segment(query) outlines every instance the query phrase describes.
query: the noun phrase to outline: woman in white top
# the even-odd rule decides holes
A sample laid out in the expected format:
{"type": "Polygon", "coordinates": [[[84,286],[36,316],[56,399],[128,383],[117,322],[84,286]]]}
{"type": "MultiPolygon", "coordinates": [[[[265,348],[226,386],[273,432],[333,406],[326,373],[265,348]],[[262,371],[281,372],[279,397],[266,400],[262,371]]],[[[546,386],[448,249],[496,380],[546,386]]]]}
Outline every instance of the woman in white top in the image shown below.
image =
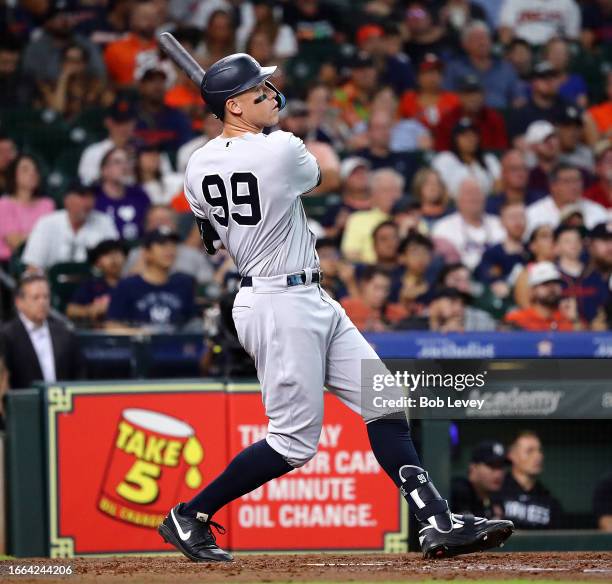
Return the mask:
{"type": "Polygon", "coordinates": [[[453,130],[452,145],[452,150],[439,153],[433,158],[432,165],[441,175],[452,197],[455,197],[459,185],[466,177],[472,177],[478,182],[482,190],[487,196],[497,189],[497,183],[500,177],[500,164],[497,158],[492,154],[484,154],[480,148],[480,136],[477,129],[469,118],[461,118],[453,130]]]}
{"type": "Polygon", "coordinates": [[[160,150],[153,146],[139,148],[136,161],[136,171],[137,181],[147,194],[150,200],[153,205],[169,205],[173,198],[182,191],[183,185],[183,175],[170,171],[164,169],[162,162],[162,156],[160,150]]]}

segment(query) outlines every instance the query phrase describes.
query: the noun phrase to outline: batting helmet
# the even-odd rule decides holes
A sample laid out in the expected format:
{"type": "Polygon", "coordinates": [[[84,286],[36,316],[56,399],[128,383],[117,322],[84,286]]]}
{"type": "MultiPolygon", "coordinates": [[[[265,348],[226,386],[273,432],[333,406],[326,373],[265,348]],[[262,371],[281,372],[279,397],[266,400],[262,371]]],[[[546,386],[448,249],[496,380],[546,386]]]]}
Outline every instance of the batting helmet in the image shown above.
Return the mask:
{"type": "Polygon", "coordinates": [[[231,97],[235,96],[254,87],[263,81],[275,92],[279,110],[283,108],[286,102],[285,98],[268,79],[276,70],[277,66],[263,67],[252,57],[243,53],[237,53],[221,59],[212,65],[203,78],[201,85],[201,93],[204,100],[212,111],[218,118],[223,119],[225,102],[231,97]]]}

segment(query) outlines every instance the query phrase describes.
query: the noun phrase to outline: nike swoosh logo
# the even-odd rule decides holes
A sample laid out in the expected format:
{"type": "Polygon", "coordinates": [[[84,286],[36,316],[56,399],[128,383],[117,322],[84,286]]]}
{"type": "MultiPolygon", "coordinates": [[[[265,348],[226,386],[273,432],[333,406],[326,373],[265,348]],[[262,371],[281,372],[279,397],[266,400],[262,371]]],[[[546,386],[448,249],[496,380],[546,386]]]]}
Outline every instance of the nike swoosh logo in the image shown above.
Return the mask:
{"type": "Polygon", "coordinates": [[[174,510],[172,508],[171,512],[171,516],[181,539],[181,540],[185,541],[189,539],[191,535],[191,530],[190,530],[186,533],[182,530],[174,514],[174,510]]]}

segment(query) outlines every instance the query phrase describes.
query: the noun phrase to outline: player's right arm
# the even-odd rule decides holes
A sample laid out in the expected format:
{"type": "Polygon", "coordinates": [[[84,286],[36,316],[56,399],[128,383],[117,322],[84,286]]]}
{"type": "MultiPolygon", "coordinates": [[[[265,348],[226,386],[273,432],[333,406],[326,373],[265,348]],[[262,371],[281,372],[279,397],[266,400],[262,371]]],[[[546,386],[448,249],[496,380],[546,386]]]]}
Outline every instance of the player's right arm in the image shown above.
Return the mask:
{"type": "Polygon", "coordinates": [[[318,163],[315,157],[309,151],[301,139],[290,133],[282,132],[286,138],[288,143],[287,151],[288,157],[287,159],[288,171],[290,173],[292,186],[294,186],[299,194],[307,194],[316,188],[321,182],[321,171],[318,163]]]}

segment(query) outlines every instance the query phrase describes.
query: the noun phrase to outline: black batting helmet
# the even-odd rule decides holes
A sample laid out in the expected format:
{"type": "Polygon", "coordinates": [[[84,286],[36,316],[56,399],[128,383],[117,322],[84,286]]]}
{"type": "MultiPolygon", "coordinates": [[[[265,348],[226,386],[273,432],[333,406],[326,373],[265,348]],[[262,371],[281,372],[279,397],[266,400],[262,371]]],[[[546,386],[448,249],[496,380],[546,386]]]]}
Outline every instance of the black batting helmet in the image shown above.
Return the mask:
{"type": "Polygon", "coordinates": [[[283,108],[286,102],[285,98],[268,79],[276,70],[277,66],[263,67],[250,55],[243,53],[238,53],[223,58],[213,64],[205,74],[201,84],[201,94],[210,109],[218,118],[223,119],[225,102],[230,98],[250,89],[264,81],[266,85],[275,91],[279,110],[283,108]]]}

